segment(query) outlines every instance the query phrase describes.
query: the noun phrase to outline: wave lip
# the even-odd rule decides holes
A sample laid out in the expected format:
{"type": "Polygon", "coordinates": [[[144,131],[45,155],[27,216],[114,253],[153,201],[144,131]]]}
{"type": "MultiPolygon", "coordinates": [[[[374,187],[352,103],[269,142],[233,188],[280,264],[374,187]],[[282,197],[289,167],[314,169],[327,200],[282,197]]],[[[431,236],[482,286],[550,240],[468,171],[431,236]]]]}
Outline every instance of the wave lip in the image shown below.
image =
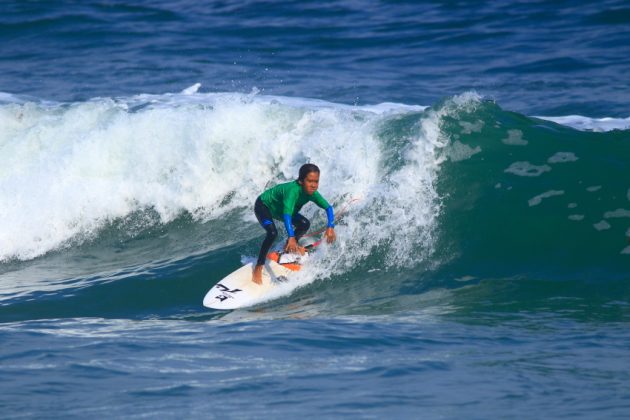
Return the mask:
{"type": "Polygon", "coordinates": [[[540,116],[534,117],[553,122],[580,130],[585,131],[605,132],[615,130],[630,130],[630,117],[626,118],[613,118],[609,117],[599,118],[592,118],[576,115],[570,115],[566,116],[551,117],[547,116],[540,116]]]}

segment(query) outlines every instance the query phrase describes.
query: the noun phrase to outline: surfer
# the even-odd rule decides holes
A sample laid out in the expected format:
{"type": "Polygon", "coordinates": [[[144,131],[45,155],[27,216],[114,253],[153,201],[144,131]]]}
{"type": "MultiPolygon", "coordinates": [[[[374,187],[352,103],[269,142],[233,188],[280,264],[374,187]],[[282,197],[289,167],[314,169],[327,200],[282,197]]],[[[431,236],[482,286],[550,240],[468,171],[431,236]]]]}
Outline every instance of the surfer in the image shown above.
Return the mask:
{"type": "Polygon", "coordinates": [[[288,234],[288,238],[284,248],[285,252],[304,254],[305,250],[298,245],[298,241],[308,230],[310,226],[310,221],[298,212],[307,203],[311,201],[326,211],[328,221],[325,236],[328,243],[333,243],[336,238],[334,227],[334,215],[333,208],[322,196],[317,190],[319,182],[320,170],[316,165],[309,163],[301,166],[299,170],[299,175],[297,180],[277,185],[263,192],[256,200],[254,209],[257,219],[266,232],[266,236],[262,244],[257,262],[253,272],[253,283],[262,284],[262,272],[267,254],[278,234],[274,219],[283,221],[288,234]]]}

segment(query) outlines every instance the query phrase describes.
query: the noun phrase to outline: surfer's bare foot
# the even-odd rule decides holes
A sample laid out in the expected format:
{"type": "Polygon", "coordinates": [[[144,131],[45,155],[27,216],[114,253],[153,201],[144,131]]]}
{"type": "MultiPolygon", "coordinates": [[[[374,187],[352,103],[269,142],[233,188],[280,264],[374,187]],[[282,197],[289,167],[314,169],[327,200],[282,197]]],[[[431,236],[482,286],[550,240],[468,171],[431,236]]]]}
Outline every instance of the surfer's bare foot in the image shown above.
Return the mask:
{"type": "Polygon", "coordinates": [[[262,285],[262,275],[263,265],[256,265],[253,271],[253,276],[252,281],[257,284],[262,285]]]}

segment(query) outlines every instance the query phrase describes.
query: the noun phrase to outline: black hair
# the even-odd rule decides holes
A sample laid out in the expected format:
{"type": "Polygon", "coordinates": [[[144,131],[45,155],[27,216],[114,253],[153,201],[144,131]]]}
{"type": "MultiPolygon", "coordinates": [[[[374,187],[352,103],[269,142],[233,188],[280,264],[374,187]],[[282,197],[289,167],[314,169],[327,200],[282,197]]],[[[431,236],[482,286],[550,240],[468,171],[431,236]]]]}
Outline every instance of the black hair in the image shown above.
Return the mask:
{"type": "Polygon", "coordinates": [[[314,172],[320,173],[320,169],[316,165],[311,163],[307,163],[307,164],[302,165],[299,170],[299,175],[298,180],[299,182],[303,182],[308,175],[309,173],[314,172]]]}

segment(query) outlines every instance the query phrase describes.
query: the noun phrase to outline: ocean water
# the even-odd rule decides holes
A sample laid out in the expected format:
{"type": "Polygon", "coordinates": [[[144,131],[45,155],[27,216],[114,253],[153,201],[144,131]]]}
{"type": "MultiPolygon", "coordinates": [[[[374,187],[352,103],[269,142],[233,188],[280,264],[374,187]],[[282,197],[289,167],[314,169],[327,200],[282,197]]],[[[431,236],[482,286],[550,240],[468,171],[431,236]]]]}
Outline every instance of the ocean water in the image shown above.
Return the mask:
{"type": "MultiPolygon", "coordinates": [[[[630,11],[626,1],[560,2],[288,2],[100,1],[68,2],[7,0],[0,5],[0,412],[1,418],[285,418],[627,418],[630,410],[630,11]],[[307,160],[321,166],[320,192],[337,208],[337,243],[320,247],[296,281],[304,285],[288,295],[243,310],[214,311],[201,306],[206,290],[257,254],[264,233],[253,216],[253,201],[265,188],[294,178],[307,160]]],[[[325,215],[312,204],[303,209],[315,229],[325,225],[325,215]]]]}

